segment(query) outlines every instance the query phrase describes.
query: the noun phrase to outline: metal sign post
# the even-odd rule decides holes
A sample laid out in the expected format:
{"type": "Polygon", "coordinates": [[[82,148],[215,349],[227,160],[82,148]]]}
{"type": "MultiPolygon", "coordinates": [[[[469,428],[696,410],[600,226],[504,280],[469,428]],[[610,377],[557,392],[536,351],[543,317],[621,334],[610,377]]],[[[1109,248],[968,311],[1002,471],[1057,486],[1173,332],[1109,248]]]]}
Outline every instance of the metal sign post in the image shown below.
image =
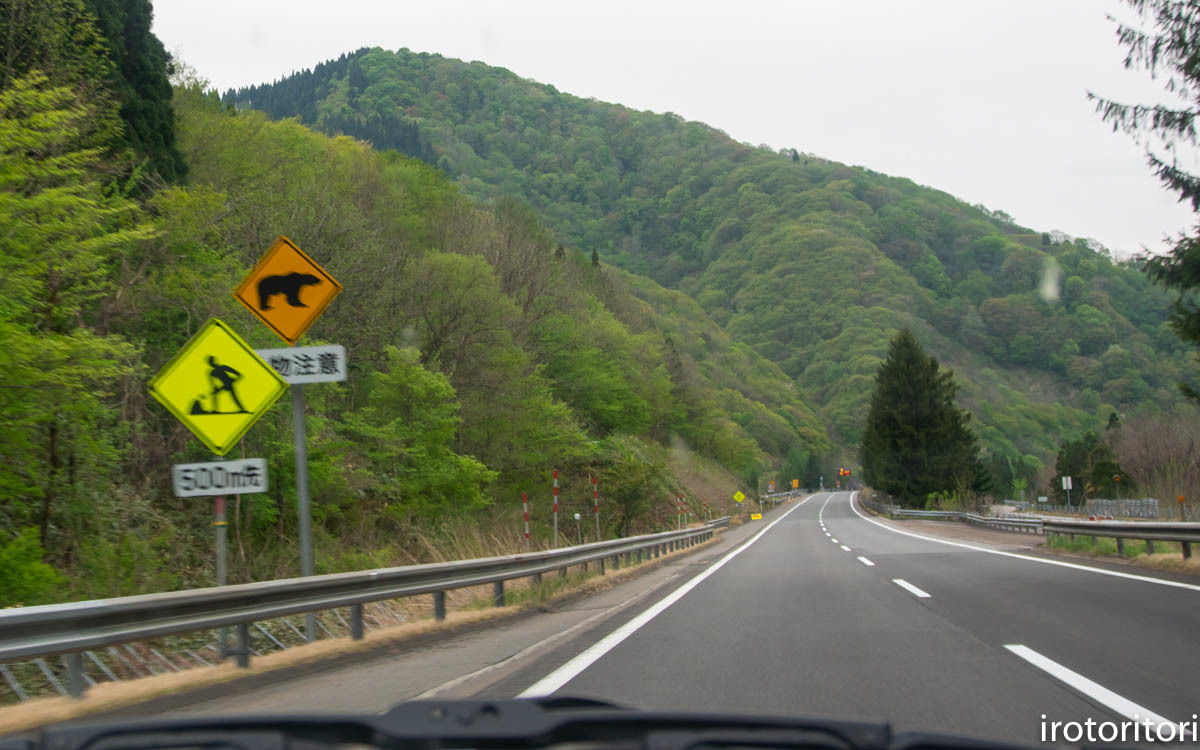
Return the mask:
{"type": "MultiPolygon", "coordinates": [[[[294,446],[299,522],[301,568],[301,575],[306,577],[313,575],[313,558],[306,442],[305,405],[303,394],[304,385],[293,385],[292,390],[293,404],[294,446]]],[[[316,641],[316,630],[315,613],[309,611],[306,615],[306,626],[305,637],[308,642],[316,641]]]]}
{"type": "MultiPolygon", "coordinates": [[[[249,458],[238,460],[173,465],[172,470],[174,495],[180,497],[214,496],[214,513],[213,524],[216,534],[216,581],[218,586],[227,585],[227,541],[228,525],[226,513],[226,494],[264,493],[268,488],[267,464],[264,458],[249,458]]],[[[229,653],[229,630],[226,625],[218,629],[219,654],[224,659],[229,653]]]]}
{"type": "MultiPolygon", "coordinates": [[[[225,496],[214,496],[214,518],[213,525],[216,531],[216,576],[218,586],[223,586],[227,584],[227,528],[225,496]]],[[[229,631],[228,626],[221,626],[218,633],[218,647],[221,658],[225,658],[228,651],[228,641],[229,631]]]]}
{"type": "MultiPolygon", "coordinates": [[[[280,377],[292,385],[294,439],[300,548],[301,576],[313,575],[313,561],[303,388],[306,383],[346,380],[344,347],[296,347],[297,342],[343,288],[340,283],[286,237],[280,235],[234,292],[233,296],[271,330],[293,348],[282,350],[263,350],[260,354],[280,377]]],[[[306,613],[306,641],[316,641],[316,614],[306,613]]]]}
{"type": "Polygon", "coordinates": [[[558,481],[558,471],[554,469],[553,474],[553,529],[554,539],[553,548],[558,548],[558,496],[559,492],[558,481]]]}

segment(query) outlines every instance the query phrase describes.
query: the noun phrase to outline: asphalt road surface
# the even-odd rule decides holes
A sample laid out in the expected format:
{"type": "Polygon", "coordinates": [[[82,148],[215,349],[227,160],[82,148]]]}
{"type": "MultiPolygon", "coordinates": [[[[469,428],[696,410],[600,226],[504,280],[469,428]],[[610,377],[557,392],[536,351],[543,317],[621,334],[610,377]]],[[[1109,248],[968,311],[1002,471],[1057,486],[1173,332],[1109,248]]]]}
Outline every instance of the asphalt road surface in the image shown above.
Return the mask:
{"type": "MultiPolygon", "coordinates": [[[[898,729],[925,729],[1030,743],[1039,742],[1045,722],[1116,721],[1148,717],[1190,722],[1200,710],[1200,585],[1028,556],[998,548],[922,536],[866,516],[851,503],[851,492],[816,494],[729,533],[723,545],[655,572],[572,611],[548,614],[437,651],[403,654],[228,701],[245,709],[295,710],[310,696],[326,696],[314,707],[381,709],[387,701],[431,695],[505,697],[556,694],[595,697],[648,708],[755,711],[844,718],[886,718],[898,729]]],[[[213,713],[228,708],[218,700],[187,711],[213,713]]]]}

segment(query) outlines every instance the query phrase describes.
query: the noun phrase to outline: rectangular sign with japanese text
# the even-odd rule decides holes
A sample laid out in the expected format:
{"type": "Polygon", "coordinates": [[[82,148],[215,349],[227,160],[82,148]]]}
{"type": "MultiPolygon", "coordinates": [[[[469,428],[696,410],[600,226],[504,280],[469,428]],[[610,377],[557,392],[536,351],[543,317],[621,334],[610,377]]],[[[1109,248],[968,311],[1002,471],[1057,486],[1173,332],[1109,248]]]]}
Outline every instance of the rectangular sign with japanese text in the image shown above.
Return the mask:
{"type": "Polygon", "coordinates": [[[214,496],[232,494],[262,493],[267,491],[267,464],[264,458],[250,458],[238,460],[187,464],[176,464],[172,467],[174,494],[179,497],[214,496]]]}
{"type": "Polygon", "coordinates": [[[255,350],[257,354],[272,367],[283,380],[290,384],[301,384],[342,381],[347,379],[347,365],[345,349],[342,345],[324,345],[255,350]]]}

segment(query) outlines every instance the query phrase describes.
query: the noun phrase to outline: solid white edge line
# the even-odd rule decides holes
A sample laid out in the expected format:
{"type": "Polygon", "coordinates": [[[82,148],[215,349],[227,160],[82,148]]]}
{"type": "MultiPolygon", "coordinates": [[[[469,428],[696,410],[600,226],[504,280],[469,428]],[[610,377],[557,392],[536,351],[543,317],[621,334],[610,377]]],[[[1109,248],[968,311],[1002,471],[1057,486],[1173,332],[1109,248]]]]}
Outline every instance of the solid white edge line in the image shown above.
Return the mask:
{"type": "Polygon", "coordinates": [[[930,598],[931,595],[903,579],[896,578],[898,579],[892,579],[894,583],[919,598],[930,598]]]}
{"type": "Polygon", "coordinates": [[[1076,672],[1021,644],[1005,644],[1005,648],[1034,666],[1042,670],[1098,703],[1129,719],[1136,721],[1148,718],[1157,725],[1165,723],[1170,724],[1176,723],[1148,709],[1125,698],[1076,672]]]}
{"type": "Polygon", "coordinates": [[[842,544],[841,547],[844,551],[852,551],[851,548],[846,545],[842,544]]]}
{"type": "Polygon", "coordinates": [[[875,564],[864,556],[857,556],[859,561],[866,566],[871,567],[875,566],[875,564]]]}
{"type": "Polygon", "coordinates": [[[855,491],[851,496],[851,509],[862,519],[891,532],[935,543],[1006,557],[1100,574],[1115,577],[1153,583],[1166,586],[1196,591],[1200,591],[1200,585],[1192,584],[1109,570],[1068,562],[1041,558],[959,542],[931,537],[896,528],[873,519],[860,512],[854,502],[855,491]]]}
{"type": "Polygon", "coordinates": [[[655,604],[526,689],[515,697],[520,698],[540,697],[552,694],[685,595],[735,557],[750,547],[775,525],[806,503],[809,498],[805,499],[768,525],[747,541],[655,604]]]}

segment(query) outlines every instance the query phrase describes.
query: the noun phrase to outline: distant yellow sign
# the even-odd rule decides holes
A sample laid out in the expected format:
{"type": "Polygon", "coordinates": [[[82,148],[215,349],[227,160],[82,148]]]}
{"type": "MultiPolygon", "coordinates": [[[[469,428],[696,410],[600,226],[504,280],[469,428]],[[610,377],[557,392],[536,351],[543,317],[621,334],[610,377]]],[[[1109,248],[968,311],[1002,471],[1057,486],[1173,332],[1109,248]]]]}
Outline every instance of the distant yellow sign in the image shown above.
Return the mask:
{"type": "Polygon", "coordinates": [[[798,489],[800,485],[800,482],[798,478],[794,478],[792,481],[792,488],[794,489],[798,489]]]}
{"type": "Polygon", "coordinates": [[[234,292],[234,297],[284,340],[294,345],[343,287],[321,267],[287,238],[280,235],[255,267],[234,292]]]}
{"type": "Polygon", "coordinates": [[[149,386],[152,395],[183,423],[215,454],[224,456],[288,388],[287,383],[244,341],[219,319],[209,320],[151,380],[149,386]]]}
{"type": "Polygon", "coordinates": [[[745,500],[745,495],[740,491],[738,491],[732,496],[736,503],[741,503],[745,500]]]}
{"type": "Polygon", "coordinates": [[[761,520],[762,516],[761,513],[754,513],[750,515],[751,520],[761,520]]]}

